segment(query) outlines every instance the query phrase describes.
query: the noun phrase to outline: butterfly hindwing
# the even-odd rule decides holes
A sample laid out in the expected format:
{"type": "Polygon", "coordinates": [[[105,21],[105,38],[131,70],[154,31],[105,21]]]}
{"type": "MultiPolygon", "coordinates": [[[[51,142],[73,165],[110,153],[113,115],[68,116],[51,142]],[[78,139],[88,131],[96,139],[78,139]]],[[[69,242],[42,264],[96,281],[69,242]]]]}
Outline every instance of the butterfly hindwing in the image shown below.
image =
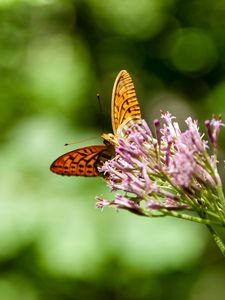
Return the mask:
{"type": "Polygon", "coordinates": [[[114,134],[116,134],[119,126],[127,120],[137,118],[141,118],[141,113],[134,86],[132,79],[128,72],[122,69],[118,75],[115,81],[112,93],[111,111],[112,125],[114,134]]]}
{"type": "Polygon", "coordinates": [[[98,176],[99,174],[97,167],[101,164],[103,158],[104,161],[104,153],[108,148],[104,145],[95,145],[93,146],[89,146],[77,149],[64,154],[55,160],[50,167],[51,171],[57,174],[71,176],[85,176],[89,177],[98,176]]]}

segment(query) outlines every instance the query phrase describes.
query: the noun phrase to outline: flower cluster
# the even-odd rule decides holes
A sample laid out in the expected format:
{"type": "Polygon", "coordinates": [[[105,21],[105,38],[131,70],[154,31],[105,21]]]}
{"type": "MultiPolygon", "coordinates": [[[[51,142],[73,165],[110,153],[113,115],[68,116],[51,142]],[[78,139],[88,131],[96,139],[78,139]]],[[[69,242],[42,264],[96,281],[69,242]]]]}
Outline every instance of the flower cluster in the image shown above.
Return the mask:
{"type": "Polygon", "coordinates": [[[112,191],[122,191],[123,193],[116,193],[114,200],[110,201],[97,197],[97,202],[96,207],[101,208],[107,206],[125,209],[140,215],[155,217],[168,215],[191,220],[208,224],[225,224],[225,202],[223,194],[221,180],[217,168],[217,159],[218,137],[221,126],[224,126],[220,119],[215,117],[205,122],[208,136],[208,140],[204,139],[204,136],[200,134],[197,121],[193,121],[190,116],[186,121],[187,129],[182,132],[178,124],[170,113],[161,113],[161,127],[159,119],[154,121],[155,130],[155,134],[152,133],[144,119],[130,120],[126,127],[121,129],[123,133],[118,138],[118,145],[115,150],[116,154],[114,158],[105,162],[98,170],[106,175],[107,183],[112,191]],[[197,213],[197,218],[189,213],[191,211],[197,213]]]}

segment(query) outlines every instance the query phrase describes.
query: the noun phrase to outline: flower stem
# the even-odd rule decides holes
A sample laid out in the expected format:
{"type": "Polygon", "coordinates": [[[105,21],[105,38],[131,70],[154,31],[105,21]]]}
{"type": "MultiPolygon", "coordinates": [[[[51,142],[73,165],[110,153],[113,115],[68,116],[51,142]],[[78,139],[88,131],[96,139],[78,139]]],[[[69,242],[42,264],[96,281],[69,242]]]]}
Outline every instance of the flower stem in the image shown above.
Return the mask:
{"type": "Polygon", "coordinates": [[[195,222],[208,225],[214,225],[224,227],[224,226],[221,222],[217,222],[212,220],[202,218],[190,215],[179,213],[175,211],[168,210],[163,208],[164,209],[160,209],[160,211],[169,216],[172,216],[178,218],[195,222]]]}
{"type": "Polygon", "coordinates": [[[222,240],[217,234],[213,228],[209,225],[206,225],[213,237],[215,242],[216,242],[217,245],[223,255],[224,257],[225,255],[225,246],[222,240]]]}
{"type": "Polygon", "coordinates": [[[217,189],[219,197],[220,200],[225,211],[225,197],[224,196],[222,187],[218,187],[217,189]]]}

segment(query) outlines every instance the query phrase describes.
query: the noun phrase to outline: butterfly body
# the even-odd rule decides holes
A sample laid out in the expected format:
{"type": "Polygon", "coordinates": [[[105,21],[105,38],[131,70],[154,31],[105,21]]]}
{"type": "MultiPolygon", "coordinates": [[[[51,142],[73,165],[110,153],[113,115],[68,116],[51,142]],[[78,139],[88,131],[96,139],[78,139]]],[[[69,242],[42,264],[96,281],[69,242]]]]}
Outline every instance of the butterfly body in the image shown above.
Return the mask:
{"type": "Polygon", "coordinates": [[[129,128],[129,124],[137,120],[141,119],[141,114],[134,87],[132,80],[128,72],[124,70],[119,72],[113,87],[111,106],[111,114],[113,133],[102,134],[104,144],[100,145],[91,145],[68,152],[62,155],[55,160],[50,167],[51,171],[57,174],[71,176],[85,176],[90,177],[99,176],[103,175],[97,169],[107,160],[112,158],[115,154],[115,148],[118,144],[118,138],[124,136],[125,129],[129,128]]]}

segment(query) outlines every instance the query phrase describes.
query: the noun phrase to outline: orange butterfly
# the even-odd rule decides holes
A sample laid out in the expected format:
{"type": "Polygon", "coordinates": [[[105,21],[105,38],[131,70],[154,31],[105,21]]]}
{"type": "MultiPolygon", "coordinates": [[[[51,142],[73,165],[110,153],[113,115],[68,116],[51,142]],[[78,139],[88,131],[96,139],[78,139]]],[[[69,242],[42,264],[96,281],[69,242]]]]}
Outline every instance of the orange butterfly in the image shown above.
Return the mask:
{"type": "Polygon", "coordinates": [[[111,112],[112,126],[114,134],[103,134],[102,137],[105,144],[89,146],[77,149],[64,154],[55,160],[50,167],[51,171],[57,174],[71,176],[86,176],[90,177],[95,176],[100,176],[98,169],[106,160],[111,159],[114,154],[114,148],[117,143],[117,136],[123,135],[123,128],[129,120],[141,119],[141,114],[140,109],[136,95],[133,82],[128,72],[122,69],[117,76],[113,87],[111,105],[111,112]]]}

